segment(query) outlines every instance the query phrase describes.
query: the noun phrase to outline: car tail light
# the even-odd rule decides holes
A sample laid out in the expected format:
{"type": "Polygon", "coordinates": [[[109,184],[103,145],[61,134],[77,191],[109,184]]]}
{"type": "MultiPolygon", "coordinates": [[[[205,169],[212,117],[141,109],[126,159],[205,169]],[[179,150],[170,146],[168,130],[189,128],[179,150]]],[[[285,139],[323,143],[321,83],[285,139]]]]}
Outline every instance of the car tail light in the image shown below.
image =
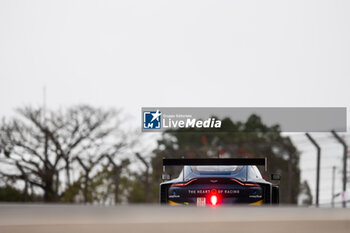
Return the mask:
{"type": "Polygon", "coordinates": [[[233,178],[230,180],[234,181],[239,184],[243,186],[246,186],[259,187],[260,185],[252,183],[243,183],[237,180],[238,179],[233,179],[233,178]]]}
{"type": "Polygon", "coordinates": [[[191,180],[186,183],[180,183],[172,184],[171,187],[181,187],[186,186],[196,180],[198,179],[193,179],[191,180]]]}

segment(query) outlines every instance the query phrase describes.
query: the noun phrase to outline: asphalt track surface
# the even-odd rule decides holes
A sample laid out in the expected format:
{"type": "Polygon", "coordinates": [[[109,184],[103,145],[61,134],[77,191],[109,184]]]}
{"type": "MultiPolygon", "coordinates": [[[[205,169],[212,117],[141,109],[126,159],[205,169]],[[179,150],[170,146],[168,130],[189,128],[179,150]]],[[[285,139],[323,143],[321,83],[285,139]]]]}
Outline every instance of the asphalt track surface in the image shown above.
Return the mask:
{"type": "Polygon", "coordinates": [[[235,232],[246,233],[250,232],[259,233],[263,232],[270,233],[296,232],[315,233],[328,232],[326,233],[350,232],[350,209],[313,208],[281,207],[219,207],[215,208],[207,207],[166,207],[155,205],[145,205],[135,206],[123,205],[114,207],[69,205],[20,205],[2,204],[0,208],[0,233],[92,233],[115,232],[131,233],[138,232],[151,233],[155,232],[170,233],[188,232],[195,233],[207,233],[235,232]]]}

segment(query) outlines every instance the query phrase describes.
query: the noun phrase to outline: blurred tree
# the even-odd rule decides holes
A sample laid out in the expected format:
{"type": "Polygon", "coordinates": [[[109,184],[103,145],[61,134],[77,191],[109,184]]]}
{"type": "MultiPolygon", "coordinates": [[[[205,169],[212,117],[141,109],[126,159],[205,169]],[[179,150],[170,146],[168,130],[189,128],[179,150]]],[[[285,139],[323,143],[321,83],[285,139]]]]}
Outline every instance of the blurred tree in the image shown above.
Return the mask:
{"type": "MultiPolygon", "coordinates": [[[[269,127],[264,124],[259,116],[255,115],[251,115],[246,122],[233,122],[228,118],[222,119],[222,127],[219,132],[217,129],[181,129],[163,132],[163,136],[158,142],[158,148],[154,151],[155,156],[152,160],[153,175],[152,173],[153,189],[158,188],[161,181],[162,165],[162,158],[179,158],[184,157],[188,158],[195,157],[268,157],[268,169],[269,173],[280,173],[282,177],[280,188],[280,197],[281,203],[297,203],[297,198],[299,193],[300,183],[299,154],[289,138],[282,136],[278,125],[269,127]]],[[[179,174],[181,167],[168,167],[167,170],[173,177],[179,174]]],[[[261,170],[262,174],[265,178],[269,177],[269,174],[261,170]]]]}
{"type": "Polygon", "coordinates": [[[300,194],[299,198],[300,198],[302,206],[303,205],[312,205],[313,198],[311,192],[311,190],[307,181],[304,181],[301,185],[300,190],[300,194]]]}
{"type": "Polygon", "coordinates": [[[83,175],[81,175],[78,180],[75,181],[62,192],[61,196],[60,201],[66,203],[71,203],[78,202],[78,196],[80,195],[82,188],[82,183],[83,175]]]}
{"type": "Polygon", "coordinates": [[[112,170],[110,178],[112,178],[112,183],[114,186],[114,202],[116,205],[119,201],[120,187],[121,179],[122,169],[126,168],[129,163],[130,163],[129,159],[123,159],[120,164],[117,164],[113,157],[115,156],[108,155],[107,157],[111,167],[112,167],[112,170]]]}
{"type": "Polygon", "coordinates": [[[94,156],[90,154],[88,159],[84,159],[84,160],[78,156],[77,155],[76,159],[80,165],[83,169],[83,173],[84,179],[83,184],[83,189],[84,203],[90,202],[92,201],[90,197],[89,199],[89,189],[90,177],[89,177],[94,168],[98,165],[101,159],[103,159],[104,155],[94,156]]]}
{"type": "Polygon", "coordinates": [[[134,174],[134,179],[130,179],[129,182],[130,188],[131,188],[130,192],[128,196],[128,202],[131,203],[145,203],[146,201],[145,189],[143,188],[144,184],[141,179],[142,179],[142,175],[138,174],[134,174]]]}
{"type": "Polygon", "coordinates": [[[27,194],[20,190],[11,186],[5,185],[7,186],[1,187],[0,188],[0,202],[26,202],[41,201],[42,199],[42,197],[34,194],[27,195],[27,194]]]}
{"type": "Polygon", "coordinates": [[[145,202],[149,202],[150,190],[150,183],[149,179],[150,173],[149,175],[150,164],[146,159],[146,158],[139,153],[138,152],[135,154],[137,158],[141,161],[146,168],[146,169],[142,174],[141,172],[140,180],[142,181],[144,188],[144,190],[145,202]]]}
{"type": "Polygon", "coordinates": [[[11,119],[3,119],[0,129],[0,164],[8,169],[2,169],[1,174],[6,177],[19,181],[23,181],[25,185],[29,184],[41,188],[44,194],[44,201],[49,202],[58,201],[59,197],[59,189],[60,179],[59,174],[64,170],[66,174],[66,188],[69,189],[71,185],[71,171],[73,162],[93,145],[101,147],[114,147],[117,137],[122,140],[123,131],[120,128],[119,112],[112,110],[105,110],[85,105],[80,105],[69,108],[65,111],[48,111],[44,112],[43,109],[36,109],[29,107],[25,107],[17,110],[19,116],[11,119]]]}

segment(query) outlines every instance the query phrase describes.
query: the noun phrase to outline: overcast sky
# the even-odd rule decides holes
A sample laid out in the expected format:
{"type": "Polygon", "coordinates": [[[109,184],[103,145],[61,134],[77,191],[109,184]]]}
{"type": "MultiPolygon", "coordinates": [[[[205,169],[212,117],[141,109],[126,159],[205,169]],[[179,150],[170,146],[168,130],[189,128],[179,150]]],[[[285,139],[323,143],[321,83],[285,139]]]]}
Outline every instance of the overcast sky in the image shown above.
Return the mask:
{"type": "MultiPolygon", "coordinates": [[[[27,104],[40,105],[43,101],[43,85],[47,90],[47,105],[52,108],[81,103],[122,108],[136,119],[138,125],[141,106],[195,106],[254,107],[325,106],[350,107],[350,13],[350,1],[333,0],[261,1],[190,1],[143,0],[107,1],[62,1],[28,1],[0,0],[0,116],[8,115],[17,107],[27,104]]],[[[305,153],[314,154],[313,148],[301,146],[305,153]]]]}

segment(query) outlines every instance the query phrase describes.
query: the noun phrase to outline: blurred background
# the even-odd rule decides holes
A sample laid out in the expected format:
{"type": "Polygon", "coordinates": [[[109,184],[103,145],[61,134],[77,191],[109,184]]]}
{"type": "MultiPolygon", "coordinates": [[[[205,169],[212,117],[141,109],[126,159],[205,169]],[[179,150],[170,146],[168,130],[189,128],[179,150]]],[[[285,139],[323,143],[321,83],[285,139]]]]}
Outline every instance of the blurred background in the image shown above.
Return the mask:
{"type": "MultiPolygon", "coordinates": [[[[140,133],[141,107],[153,106],[174,107],[247,107],[349,107],[350,42],[350,3],[346,1],[239,1],[73,1],[5,1],[0,2],[0,142],[0,202],[84,203],[106,205],[133,203],[158,203],[158,197],[162,157],[245,157],[268,156],[269,173],[262,173],[266,177],[275,172],[282,174],[280,199],[283,204],[314,206],[316,191],[316,149],[304,133],[283,133],[278,126],[266,125],[260,116],[253,115],[241,122],[233,122],[229,119],[222,119],[226,128],[236,128],[238,133],[190,132],[140,133]]],[[[342,200],[349,200],[349,195],[343,192],[343,147],[331,132],[310,134],[322,148],[321,157],[319,203],[321,207],[341,207],[342,200]]],[[[350,143],[349,133],[339,133],[341,140],[346,144],[350,143]]],[[[179,170],[169,170],[175,177],[179,170]]]]}

